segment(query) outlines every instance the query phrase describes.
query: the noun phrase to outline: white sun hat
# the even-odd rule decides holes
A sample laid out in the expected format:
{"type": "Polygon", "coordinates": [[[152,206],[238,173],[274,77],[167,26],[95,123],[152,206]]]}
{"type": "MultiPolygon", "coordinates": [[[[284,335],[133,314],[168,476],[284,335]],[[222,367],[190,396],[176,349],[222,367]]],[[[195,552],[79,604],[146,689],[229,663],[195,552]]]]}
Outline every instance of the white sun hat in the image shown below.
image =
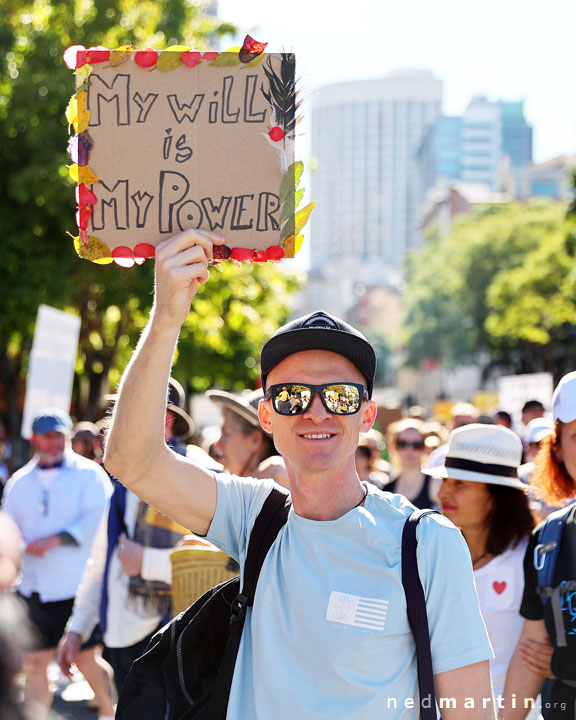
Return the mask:
{"type": "Polygon", "coordinates": [[[553,417],[555,421],[559,420],[564,423],[569,423],[576,419],[576,370],[565,375],[560,381],[554,392],[552,400],[553,404],[553,417]]]}
{"type": "Polygon", "coordinates": [[[534,418],[533,420],[529,421],[526,427],[523,439],[525,444],[536,443],[540,442],[545,437],[554,429],[554,422],[548,418],[534,418]]]}
{"type": "Polygon", "coordinates": [[[450,434],[444,466],[421,469],[423,473],[435,477],[450,478],[460,480],[482,482],[526,490],[528,486],[518,478],[517,470],[522,458],[522,442],[514,432],[502,426],[482,424],[470,424],[454,430],[450,434]]]}

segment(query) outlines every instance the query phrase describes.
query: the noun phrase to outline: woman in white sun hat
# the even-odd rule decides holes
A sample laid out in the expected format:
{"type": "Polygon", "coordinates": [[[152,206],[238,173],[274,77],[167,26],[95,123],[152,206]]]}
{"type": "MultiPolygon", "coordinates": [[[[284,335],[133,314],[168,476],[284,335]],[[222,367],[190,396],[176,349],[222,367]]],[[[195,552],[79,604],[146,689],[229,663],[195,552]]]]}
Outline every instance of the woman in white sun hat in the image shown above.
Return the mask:
{"type": "MultiPolygon", "coordinates": [[[[480,605],[495,656],[490,665],[495,698],[502,696],[509,663],[522,629],[523,621],[519,613],[524,585],[523,560],[530,534],[535,524],[525,490],[527,486],[518,479],[517,471],[522,455],[522,442],[516,434],[503,426],[478,424],[470,424],[453,431],[449,438],[444,466],[433,468],[423,468],[423,472],[443,479],[438,495],[442,513],[461,529],[470,551],[480,605]]],[[[532,718],[538,718],[538,709],[534,708],[532,718]]]]}
{"type": "Polygon", "coordinates": [[[576,496],[576,372],[571,372],[562,378],[553,395],[553,410],[554,428],[541,442],[531,482],[540,490],[546,504],[566,506],[550,515],[533,533],[525,557],[525,589],[520,612],[525,619],[521,636],[510,665],[505,692],[505,706],[501,714],[502,720],[521,720],[526,716],[521,709],[524,697],[539,693],[543,684],[542,673],[554,678],[554,682],[543,704],[543,712],[547,720],[575,720],[576,711],[576,503],[568,504],[576,496]],[[538,657],[540,649],[551,643],[553,650],[551,666],[538,657]],[[512,708],[513,695],[518,707],[512,708]],[[547,568],[551,572],[546,579],[547,568]]]}

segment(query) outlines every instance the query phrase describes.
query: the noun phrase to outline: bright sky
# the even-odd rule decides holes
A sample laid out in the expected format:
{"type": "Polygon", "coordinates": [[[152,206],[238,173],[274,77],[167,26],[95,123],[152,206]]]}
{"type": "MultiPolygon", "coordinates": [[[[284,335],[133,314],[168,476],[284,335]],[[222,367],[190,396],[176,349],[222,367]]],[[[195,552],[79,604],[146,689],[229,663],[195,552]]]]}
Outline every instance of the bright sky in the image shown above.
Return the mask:
{"type": "Polygon", "coordinates": [[[395,0],[292,0],[282,3],[275,0],[217,0],[220,19],[238,24],[240,40],[249,31],[257,40],[269,42],[268,51],[292,50],[296,53],[303,91],[312,91],[323,85],[347,80],[380,77],[398,68],[423,68],[431,70],[444,81],[444,113],[461,114],[472,96],[482,94],[494,100],[525,100],[525,113],[534,130],[534,160],[543,161],[556,155],[576,153],[576,77],[574,57],[574,29],[576,25],[576,2],[572,0],[486,0],[472,3],[465,0],[395,0]]]}

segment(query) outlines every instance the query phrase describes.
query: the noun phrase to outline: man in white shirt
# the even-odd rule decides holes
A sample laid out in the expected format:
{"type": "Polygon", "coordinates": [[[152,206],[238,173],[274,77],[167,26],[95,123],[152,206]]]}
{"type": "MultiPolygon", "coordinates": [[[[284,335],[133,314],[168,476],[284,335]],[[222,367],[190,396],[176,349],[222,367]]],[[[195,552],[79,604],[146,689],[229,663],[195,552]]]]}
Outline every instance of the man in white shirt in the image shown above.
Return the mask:
{"type": "MultiPolygon", "coordinates": [[[[52,700],[47,671],[73,606],[74,597],[89,554],[93,538],[111,492],[111,483],[106,473],[97,464],[78,455],[69,448],[69,436],[72,424],[69,416],[58,409],[46,409],[33,420],[31,442],[35,452],[33,459],[11,477],[6,486],[1,507],[17,525],[22,535],[25,547],[18,593],[27,607],[31,622],[37,636],[37,646],[25,654],[24,667],[26,678],[25,700],[31,705],[35,720],[46,718],[52,700]]],[[[94,690],[102,718],[112,717],[113,711],[110,690],[109,667],[94,650],[99,640],[95,635],[84,647],[79,666],[94,690]]]]}
{"type": "MultiPolygon", "coordinates": [[[[108,511],[102,519],[91,549],[91,555],[75,600],[74,609],[58,650],[58,661],[62,671],[70,677],[72,664],[78,664],[78,654],[81,646],[100,622],[107,658],[113,667],[116,686],[119,692],[134,659],[142,653],[152,635],[170,616],[170,587],[172,576],[170,554],[175,544],[189,531],[155,512],[118,482],[115,487],[108,511]]],[[[175,379],[170,378],[169,394],[165,417],[164,438],[167,445],[180,454],[185,453],[185,447],[177,443],[177,437],[186,437],[193,432],[193,420],[184,409],[184,389],[175,379]]]]}

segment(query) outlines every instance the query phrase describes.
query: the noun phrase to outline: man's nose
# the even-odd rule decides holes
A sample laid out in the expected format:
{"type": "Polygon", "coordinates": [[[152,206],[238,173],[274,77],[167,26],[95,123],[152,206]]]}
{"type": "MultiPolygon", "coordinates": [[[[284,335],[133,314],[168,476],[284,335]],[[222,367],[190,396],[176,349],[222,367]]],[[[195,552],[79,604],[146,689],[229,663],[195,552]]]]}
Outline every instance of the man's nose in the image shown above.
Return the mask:
{"type": "Polygon", "coordinates": [[[305,412],[305,415],[313,419],[317,420],[321,420],[330,415],[324,406],[319,392],[315,392],[312,398],[312,400],[309,406],[305,412]]]}

